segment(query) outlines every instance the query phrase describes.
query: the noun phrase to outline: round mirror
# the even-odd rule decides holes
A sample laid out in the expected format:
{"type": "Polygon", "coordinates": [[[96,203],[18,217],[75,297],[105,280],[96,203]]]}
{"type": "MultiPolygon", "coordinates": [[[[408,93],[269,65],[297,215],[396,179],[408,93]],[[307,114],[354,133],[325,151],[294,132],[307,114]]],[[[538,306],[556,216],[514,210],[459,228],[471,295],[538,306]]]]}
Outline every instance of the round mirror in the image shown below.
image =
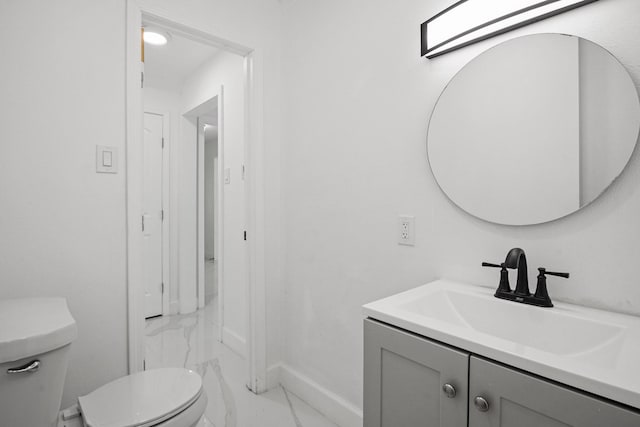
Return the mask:
{"type": "Polygon", "coordinates": [[[509,40],[479,55],[454,76],[437,101],[429,125],[427,143],[428,158],[436,180],[446,195],[457,205],[472,215],[491,222],[510,225],[539,224],[562,217],[578,210],[593,201],[612,183],[625,167],[635,147],[640,127],[640,104],[635,86],[624,67],[608,52],[598,45],[579,37],[556,34],[537,34],[509,40]]]}

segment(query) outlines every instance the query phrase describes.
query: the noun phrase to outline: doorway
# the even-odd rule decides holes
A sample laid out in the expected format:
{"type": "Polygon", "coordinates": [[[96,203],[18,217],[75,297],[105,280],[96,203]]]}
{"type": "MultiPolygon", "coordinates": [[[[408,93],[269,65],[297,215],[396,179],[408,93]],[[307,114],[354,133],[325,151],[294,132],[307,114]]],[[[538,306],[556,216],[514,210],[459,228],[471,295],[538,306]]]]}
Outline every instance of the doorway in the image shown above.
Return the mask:
{"type": "MultiPolygon", "coordinates": [[[[257,143],[262,134],[262,123],[259,119],[262,109],[262,58],[252,49],[198,30],[158,15],[149,10],[142,10],[135,1],[127,1],[127,203],[128,229],[127,238],[129,299],[129,352],[130,372],[141,371],[144,359],[143,338],[143,326],[144,301],[142,248],[144,240],[140,229],[142,184],[134,178],[141,175],[143,162],[142,141],[142,92],[140,87],[142,67],[140,61],[141,50],[140,28],[143,23],[161,26],[171,32],[173,36],[179,35],[239,56],[243,61],[242,76],[244,91],[244,105],[240,108],[245,114],[244,132],[241,141],[247,158],[244,164],[228,168],[223,167],[222,149],[219,144],[218,188],[227,176],[236,183],[246,180],[245,211],[241,217],[245,224],[244,232],[237,236],[244,246],[244,256],[247,267],[245,282],[246,292],[241,302],[246,309],[242,320],[246,327],[244,345],[247,364],[247,387],[254,392],[263,392],[266,388],[266,350],[264,270],[264,225],[261,219],[264,215],[264,191],[263,180],[259,178],[263,173],[262,146],[257,143]],[[256,72],[255,63],[260,65],[256,72]],[[227,175],[224,169],[231,169],[227,175]]],[[[186,252],[182,246],[173,245],[170,249],[171,253],[178,252],[181,259],[175,269],[172,261],[169,274],[175,291],[193,271],[195,281],[202,271],[197,264],[199,258],[198,253],[205,255],[205,250],[191,245],[186,252]]],[[[182,223],[172,228],[171,235],[173,240],[176,227],[180,229],[180,242],[185,233],[198,237],[198,227],[182,227],[182,223]]],[[[198,170],[195,164],[184,165],[189,159],[171,155],[171,161],[181,163],[188,176],[198,170]]],[[[182,136],[184,129],[171,119],[171,136],[177,133],[182,136]]],[[[182,214],[173,203],[170,214],[174,220],[182,214]]],[[[217,260],[225,250],[222,242],[214,251],[217,260]]],[[[186,176],[175,176],[171,171],[171,183],[181,180],[186,176]]],[[[172,188],[172,200],[183,196],[172,188]]],[[[219,283],[218,298],[224,292],[223,283],[219,283]]],[[[206,292],[200,290],[196,300],[206,292]]],[[[222,192],[218,203],[222,205],[222,192]]],[[[217,234],[220,242],[221,230],[217,234]]]]}

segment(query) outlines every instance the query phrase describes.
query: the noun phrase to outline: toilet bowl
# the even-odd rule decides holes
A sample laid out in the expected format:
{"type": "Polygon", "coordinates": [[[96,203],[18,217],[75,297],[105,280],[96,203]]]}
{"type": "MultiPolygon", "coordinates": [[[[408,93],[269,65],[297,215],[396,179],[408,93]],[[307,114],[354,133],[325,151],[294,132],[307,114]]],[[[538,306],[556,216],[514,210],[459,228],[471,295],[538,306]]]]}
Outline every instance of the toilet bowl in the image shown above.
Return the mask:
{"type": "Polygon", "coordinates": [[[68,310],[66,301],[61,298],[0,299],[0,425],[18,427],[194,427],[201,419],[207,404],[207,397],[200,376],[191,370],[180,368],[163,368],[136,373],[115,380],[78,399],[78,403],[62,411],[59,410],[67,367],[70,344],[77,336],[76,324],[68,310]]]}

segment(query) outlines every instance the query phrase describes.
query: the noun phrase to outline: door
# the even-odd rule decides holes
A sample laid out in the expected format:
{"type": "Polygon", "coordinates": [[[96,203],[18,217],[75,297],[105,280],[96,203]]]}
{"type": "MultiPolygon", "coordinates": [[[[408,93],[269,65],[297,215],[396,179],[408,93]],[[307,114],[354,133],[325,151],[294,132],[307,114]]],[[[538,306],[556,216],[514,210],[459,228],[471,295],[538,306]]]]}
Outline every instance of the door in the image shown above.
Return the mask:
{"type": "Polygon", "coordinates": [[[163,118],[160,114],[144,113],[144,127],[143,180],[142,222],[143,232],[143,278],[145,293],[145,318],[163,315],[163,243],[162,234],[163,213],[162,208],[163,118]]]}
{"type": "Polygon", "coordinates": [[[467,427],[467,413],[468,353],[463,352],[366,318],[364,322],[364,427],[467,427]]]}
{"type": "Polygon", "coordinates": [[[469,410],[469,427],[478,427],[633,427],[640,426],[640,414],[589,395],[477,357],[472,356],[470,361],[469,410]]]}

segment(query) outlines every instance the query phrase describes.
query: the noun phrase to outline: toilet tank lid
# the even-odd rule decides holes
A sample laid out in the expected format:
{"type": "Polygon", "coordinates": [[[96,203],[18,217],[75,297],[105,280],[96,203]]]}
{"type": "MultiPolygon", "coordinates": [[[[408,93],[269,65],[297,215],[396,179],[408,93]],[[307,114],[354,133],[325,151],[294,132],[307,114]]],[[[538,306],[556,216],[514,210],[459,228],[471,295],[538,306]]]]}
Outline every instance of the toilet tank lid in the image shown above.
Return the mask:
{"type": "Polygon", "coordinates": [[[17,298],[15,299],[0,299],[0,363],[10,362],[25,358],[36,356],[59,348],[72,342],[77,336],[76,324],[68,309],[65,298],[17,298]]]}

